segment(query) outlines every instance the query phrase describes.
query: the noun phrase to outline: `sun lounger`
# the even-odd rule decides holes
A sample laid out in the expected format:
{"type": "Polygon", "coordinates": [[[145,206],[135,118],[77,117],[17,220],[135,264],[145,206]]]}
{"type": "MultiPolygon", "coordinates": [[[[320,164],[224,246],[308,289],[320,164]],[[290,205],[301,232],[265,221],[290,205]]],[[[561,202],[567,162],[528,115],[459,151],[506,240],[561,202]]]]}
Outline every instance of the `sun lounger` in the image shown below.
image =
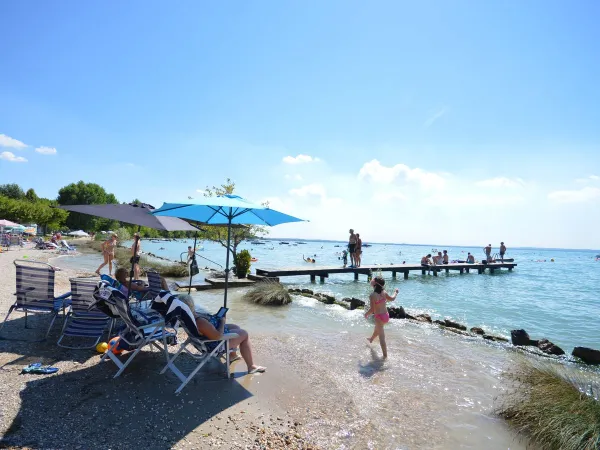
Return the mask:
{"type": "Polygon", "coordinates": [[[51,265],[39,262],[24,260],[15,260],[14,263],[16,267],[16,301],[10,308],[4,321],[0,329],[0,334],[11,313],[15,310],[25,312],[25,327],[27,327],[28,313],[36,314],[41,313],[50,314],[52,318],[44,339],[48,336],[57,316],[61,310],[65,315],[65,309],[70,303],[70,292],[64,294],[58,297],[54,297],[55,273],[55,269],[51,265]]]}
{"type": "Polygon", "coordinates": [[[167,364],[160,373],[163,374],[169,369],[178,377],[181,382],[180,386],[176,389],[175,394],[179,393],[208,361],[212,357],[216,356],[224,352],[226,359],[226,364],[227,378],[230,378],[229,350],[229,340],[239,336],[234,333],[224,334],[220,340],[210,340],[201,335],[198,331],[193,313],[185,303],[181,301],[178,297],[165,291],[163,291],[155,301],[158,310],[167,310],[165,320],[167,324],[176,328],[180,325],[186,333],[188,337],[185,342],[181,344],[177,352],[171,357],[167,353],[167,364]],[[175,361],[184,351],[196,360],[197,364],[194,370],[187,376],[183,374],[179,368],[175,366],[175,361]],[[193,352],[189,347],[195,350],[193,352]]]}
{"type": "MultiPolygon", "coordinates": [[[[96,302],[93,295],[98,283],[93,279],[71,278],[71,304],[63,327],[62,332],[57,344],[62,347],[75,349],[86,348],[94,348],[100,341],[110,321],[110,327],[108,333],[109,338],[113,326],[114,320],[95,306],[96,302]],[[62,340],[66,338],[82,338],[92,343],[91,345],[77,346],[65,345],[62,340]]],[[[68,342],[73,339],[67,339],[68,342]]]]}
{"type": "Polygon", "coordinates": [[[146,315],[141,310],[132,311],[124,294],[120,291],[110,286],[104,281],[99,281],[98,286],[98,291],[93,295],[104,304],[97,306],[102,310],[107,307],[110,311],[109,315],[116,315],[124,321],[124,326],[115,343],[111,345],[101,360],[111,359],[119,369],[114,377],[118,377],[145,346],[155,347],[164,353],[168,361],[168,353],[167,346],[168,340],[175,340],[175,333],[165,330],[165,321],[157,315],[146,315]],[[134,350],[127,354],[127,359],[123,363],[114,352],[113,348],[120,350],[134,350]]]}

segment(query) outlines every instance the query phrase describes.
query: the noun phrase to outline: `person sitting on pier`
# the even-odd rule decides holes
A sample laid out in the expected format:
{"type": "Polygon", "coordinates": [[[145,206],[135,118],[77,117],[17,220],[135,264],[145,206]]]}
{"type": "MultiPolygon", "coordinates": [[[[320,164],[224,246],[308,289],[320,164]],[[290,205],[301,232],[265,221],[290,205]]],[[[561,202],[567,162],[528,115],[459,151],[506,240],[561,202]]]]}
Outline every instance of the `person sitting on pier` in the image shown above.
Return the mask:
{"type": "Polygon", "coordinates": [[[469,252],[467,258],[467,263],[472,264],[476,263],[475,262],[475,259],[473,255],[469,252]]]}
{"type": "Polygon", "coordinates": [[[443,263],[443,259],[442,252],[438,252],[438,254],[437,255],[433,257],[433,264],[436,265],[440,265],[443,263]]]}
{"type": "Polygon", "coordinates": [[[443,264],[449,264],[449,257],[447,251],[448,250],[443,250],[443,264]]]}
{"type": "Polygon", "coordinates": [[[422,257],[421,261],[421,265],[424,266],[428,266],[433,264],[430,258],[431,258],[431,254],[427,254],[427,255],[422,257]]]}

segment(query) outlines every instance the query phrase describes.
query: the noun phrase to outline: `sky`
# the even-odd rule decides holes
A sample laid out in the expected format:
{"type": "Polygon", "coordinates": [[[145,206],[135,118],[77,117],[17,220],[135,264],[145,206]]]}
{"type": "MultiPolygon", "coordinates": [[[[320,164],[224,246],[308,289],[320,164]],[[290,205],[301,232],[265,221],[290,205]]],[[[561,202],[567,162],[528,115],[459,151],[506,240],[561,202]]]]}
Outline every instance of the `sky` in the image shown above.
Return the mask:
{"type": "Polygon", "coordinates": [[[495,245],[600,249],[600,57],[598,52],[600,3],[590,0],[572,3],[556,0],[456,1],[319,1],[197,2],[130,1],[0,2],[0,183],[17,183],[53,199],[61,186],[81,180],[98,183],[125,202],[136,198],[159,207],[164,201],[201,200],[205,188],[233,179],[237,194],[310,221],[271,228],[269,236],[346,240],[349,227],[358,231],[364,241],[458,245],[495,245]]]}

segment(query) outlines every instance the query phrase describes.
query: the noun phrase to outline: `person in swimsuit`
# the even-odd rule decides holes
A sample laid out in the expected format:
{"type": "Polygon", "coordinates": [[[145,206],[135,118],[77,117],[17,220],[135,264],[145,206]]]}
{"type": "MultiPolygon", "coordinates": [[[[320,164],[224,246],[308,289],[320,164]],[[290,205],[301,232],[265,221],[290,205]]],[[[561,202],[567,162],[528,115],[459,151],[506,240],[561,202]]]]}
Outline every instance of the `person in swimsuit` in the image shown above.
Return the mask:
{"type": "Polygon", "coordinates": [[[475,259],[473,255],[469,252],[467,258],[467,263],[473,264],[475,263],[475,259]]]}
{"type": "Polygon", "coordinates": [[[109,275],[112,276],[112,262],[115,256],[115,248],[117,244],[117,238],[118,238],[116,234],[112,234],[110,238],[102,244],[102,249],[104,261],[98,268],[95,273],[100,275],[100,271],[105,265],[109,264],[109,275]]]}
{"type": "Polygon", "coordinates": [[[447,251],[448,250],[443,250],[443,264],[449,264],[449,257],[447,251]]]}
{"type": "Polygon", "coordinates": [[[361,266],[362,252],[362,239],[361,241],[360,236],[357,232],[356,234],[356,238],[355,257],[356,268],[361,266]]]}
{"type": "Polygon", "coordinates": [[[350,259],[351,265],[348,267],[352,268],[356,267],[355,253],[357,240],[356,235],[353,229],[350,229],[349,232],[350,234],[348,246],[348,251],[350,254],[350,259]]]}
{"type": "Polygon", "coordinates": [[[443,263],[443,259],[442,252],[438,252],[438,254],[437,255],[433,257],[433,264],[436,265],[440,265],[443,263]]]}
{"type": "Polygon", "coordinates": [[[492,245],[490,244],[484,248],[484,251],[486,255],[486,260],[487,262],[491,262],[492,258],[491,255],[492,249],[492,245]]]}
{"type": "Polygon", "coordinates": [[[501,261],[503,262],[504,256],[504,255],[506,252],[506,247],[504,243],[505,242],[501,242],[499,252],[501,261]]]}
{"type": "Polygon", "coordinates": [[[141,243],[139,233],[134,233],[134,241],[131,248],[132,254],[130,261],[133,265],[134,269],[134,279],[138,280],[140,277],[140,268],[139,264],[141,251],[141,243]]]}
{"type": "Polygon", "coordinates": [[[373,313],[375,320],[375,328],[372,336],[368,340],[371,344],[375,338],[379,337],[380,346],[381,346],[384,360],[387,358],[387,347],[385,339],[384,325],[389,322],[390,317],[386,306],[386,302],[394,301],[396,299],[398,292],[396,288],[393,296],[388,295],[384,289],[385,281],[382,277],[376,277],[370,282],[374,289],[369,298],[370,302],[370,308],[365,314],[365,318],[368,318],[373,313]]]}
{"type": "MultiPolygon", "coordinates": [[[[242,357],[246,363],[249,374],[262,373],[266,371],[266,367],[264,367],[254,364],[252,350],[248,333],[237,325],[233,324],[225,324],[226,320],[226,316],[219,320],[216,316],[211,316],[205,318],[197,314],[195,305],[191,296],[184,295],[179,297],[190,309],[194,315],[196,320],[196,325],[199,333],[211,340],[219,340],[223,334],[230,333],[236,333],[239,337],[229,340],[230,349],[234,349],[239,347],[242,357]]],[[[233,350],[230,354],[230,363],[240,359],[240,358],[233,350]]]]}

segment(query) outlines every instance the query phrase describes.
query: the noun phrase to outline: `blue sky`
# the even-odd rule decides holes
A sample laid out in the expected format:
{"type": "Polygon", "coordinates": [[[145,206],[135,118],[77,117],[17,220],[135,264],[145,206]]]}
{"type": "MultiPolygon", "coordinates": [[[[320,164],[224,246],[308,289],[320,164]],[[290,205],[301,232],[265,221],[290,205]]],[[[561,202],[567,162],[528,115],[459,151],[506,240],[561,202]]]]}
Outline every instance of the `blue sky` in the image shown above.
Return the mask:
{"type": "Polygon", "coordinates": [[[600,248],[600,126],[600,59],[598,55],[600,4],[594,1],[420,2],[380,1],[333,1],[173,2],[143,1],[88,3],[65,1],[54,3],[3,2],[0,6],[0,183],[15,182],[52,198],[61,186],[81,179],[101,184],[123,202],[138,198],[154,204],[202,196],[201,189],[230,177],[236,182],[239,194],[256,201],[269,199],[273,207],[312,220],[308,223],[273,228],[271,235],[344,240],[350,227],[360,230],[364,240],[418,243],[481,244],[504,242],[516,246],[600,248]]]}

